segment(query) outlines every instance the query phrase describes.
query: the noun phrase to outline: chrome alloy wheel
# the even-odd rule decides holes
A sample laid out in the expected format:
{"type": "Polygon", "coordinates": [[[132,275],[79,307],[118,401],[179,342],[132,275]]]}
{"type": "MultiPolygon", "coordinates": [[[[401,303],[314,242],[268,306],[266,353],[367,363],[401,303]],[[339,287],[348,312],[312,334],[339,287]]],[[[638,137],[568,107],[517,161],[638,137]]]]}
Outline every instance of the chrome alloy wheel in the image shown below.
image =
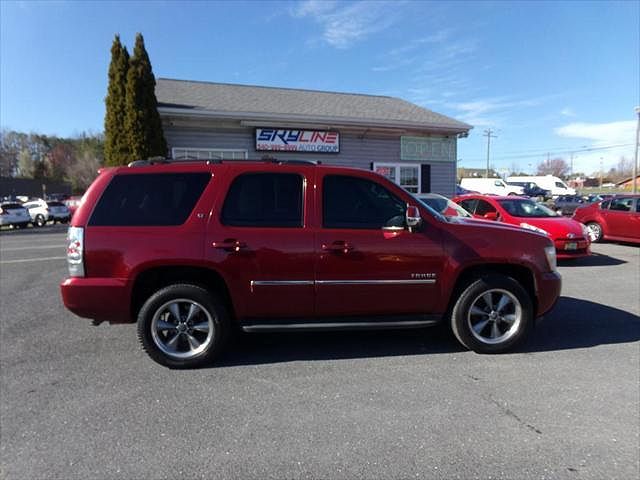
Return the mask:
{"type": "Polygon", "coordinates": [[[482,343],[489,344],[498,344],[506,341],[516,334],[519,330],[523,314],[521,304],[515,295],[507,290],[499,289],[492,289],[481,294],[472,302],[467,318],[468,325],[473,336],[482,343]]]}
{"type": "Polygon", "coordinates": [[[213,340],[215,329],[212,315],[200,304],[189,299],[181,298],[171,300],[157,309],[152,319],[151,326],[151,332],[154,343],[167,356],[177,359],[191,359],[206,350],[213,340]]]}
{"type": "Polygon", "coordinates": [[[590,238],[591,242],[595,242],[600,239],[600,238],[602,234],[602,229],[600,225],[596,223],[589,223],[587,226],[588,233],[590,238]]]}

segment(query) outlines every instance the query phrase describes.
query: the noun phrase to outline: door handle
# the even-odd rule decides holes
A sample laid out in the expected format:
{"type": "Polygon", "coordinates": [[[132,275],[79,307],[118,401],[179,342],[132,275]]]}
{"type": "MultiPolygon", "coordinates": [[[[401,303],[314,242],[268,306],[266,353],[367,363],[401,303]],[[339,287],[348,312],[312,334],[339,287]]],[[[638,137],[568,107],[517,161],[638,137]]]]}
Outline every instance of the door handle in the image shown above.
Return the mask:
{"type": "Polygon", "coordinates": [[[230,252],[238,252],[241,250],[247,249],[247,244],[232,238],[233,239],[226,239],[222,241],[218,242],[213,242],[212,245],[213,248],[221,249],[230,252]]]}
{"type": "Polygon", "coordinates": [[[346,254],[354,250],[354,247],[346,241],[339,240],[329,244],[322,244],[322,250],[332,253],[346,254]]]}

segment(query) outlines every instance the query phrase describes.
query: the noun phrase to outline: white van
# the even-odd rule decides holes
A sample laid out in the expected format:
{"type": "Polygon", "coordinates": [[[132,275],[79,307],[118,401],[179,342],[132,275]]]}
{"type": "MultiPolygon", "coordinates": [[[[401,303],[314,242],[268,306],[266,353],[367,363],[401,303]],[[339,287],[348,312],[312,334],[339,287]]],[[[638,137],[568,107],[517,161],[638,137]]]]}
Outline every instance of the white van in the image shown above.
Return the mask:
{"type": "Polygon", "coordinates": [[[551,191],[552,198],[562,195],[575,195],[576,193],[575,189],[569,187],[559,178],[550,174],[543,176],[515,176],[507,178],[507,182],[535,182],[540,188],[551,191]]]}
{"type": "Polygon", "coordinates": [[[484,194],[491,194],[504,196],[511,195],[523,195],[523,188],[518,186],[508,185],[501,178],[461,178],[460,187],[484,194]]]}

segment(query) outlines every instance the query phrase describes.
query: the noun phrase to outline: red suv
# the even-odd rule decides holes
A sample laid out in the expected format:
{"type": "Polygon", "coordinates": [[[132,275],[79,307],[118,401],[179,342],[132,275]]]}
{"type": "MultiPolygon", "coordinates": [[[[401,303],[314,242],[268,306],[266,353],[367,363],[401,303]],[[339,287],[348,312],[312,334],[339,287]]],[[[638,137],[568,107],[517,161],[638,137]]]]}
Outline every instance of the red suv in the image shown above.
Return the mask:
{"type": "Polygon", "coordinates": [[[104,169],[87,192],[69,228],[68,256],[69,276],[60,286],[65,306],[78,316],[114,323],[137,321],[139,340],[152,359],[169,367],[191,367],[207,363],[219,353],[234,326],[246,332],[300,330],[412,328],[449,321],[456,337],[466,348],[485,353],[505,352],[524,338],[537,317],[550,310],[560,293],[561,280],[556,268],[555,246],[547,236],[515,227],[459,217],[446,217],[424,205],[395,184],[372,172],[298,162],[240,162],[150,164],[104,169]]]}

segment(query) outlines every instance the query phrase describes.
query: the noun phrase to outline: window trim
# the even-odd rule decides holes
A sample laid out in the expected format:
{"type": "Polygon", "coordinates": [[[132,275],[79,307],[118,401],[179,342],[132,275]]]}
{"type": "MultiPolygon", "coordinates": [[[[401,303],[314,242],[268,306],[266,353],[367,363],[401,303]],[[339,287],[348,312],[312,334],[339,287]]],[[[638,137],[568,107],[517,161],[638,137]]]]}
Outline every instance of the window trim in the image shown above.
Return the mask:
{"type": "Polygon", "coordinates": [[[392,179],[383,175],[383,176],[391,181],[397,185],[404,190],[413,195],[418,195],[424,193],[430,193],[428,192],[422,192],[422,169],[420,163],[410,162],[373,162],[373,172],[377,174],[376,169],[379,167],[396,167],[396,172],[395,177],[397,178],[392,179]],[[416,186],[418,191],[416,192],[411,192],[405,188],[400,184],[400,167],[411,167],[417,169],[417,179],[418,181],[416,186]]]}
{"type": "Polygon", "coordinates": [[[231,179],[225,192],[219,212],[218,219],[219,224],[227,228],[265,228],[272,229],[277,228],[288,229],[301,229],[306,227],[306,210],[307,186],[308,182],[306,176],[300,173],[292,171],[275,172],[273,171],[246,171],[240,173],[231,179]],[[298,225],[290,226],[259,225],[238,225],[226,223],[223,217],[224,210],[228,197],[230,191],[235,182],[240,178],[249,175],[287,175],[296,176],[301,179],[301,189],[300,222],[298,225]]]}

